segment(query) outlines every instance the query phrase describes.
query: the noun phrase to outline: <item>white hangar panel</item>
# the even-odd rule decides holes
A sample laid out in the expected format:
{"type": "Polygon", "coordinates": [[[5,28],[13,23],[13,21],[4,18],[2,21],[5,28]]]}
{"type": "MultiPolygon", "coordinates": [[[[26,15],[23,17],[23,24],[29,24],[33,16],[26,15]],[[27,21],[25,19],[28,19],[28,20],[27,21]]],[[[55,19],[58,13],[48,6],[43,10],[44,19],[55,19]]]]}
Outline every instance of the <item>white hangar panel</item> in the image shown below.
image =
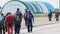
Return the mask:
{"type": "Polygon", "coordinates": [[[28,2],[33,8],[34,12],[36,13],[37,10],[36,9],[30,2],[28,2]]]}
{"type": "Polygon", "coordinates": [[[49,13],[49,11],[47,7],[42,3],[41,2],[37,2],[42,8],[43,9],[43,13],[49,13]]]}
{"type": "Polygon", "coordinates": [[[16,14],[15,13],[18,7],[22,13],[24,13],[26,8],[25,5],[18,1],[10,1],[8,2],[4,5],[2,9],[2,13],[6,14],[7,12],[11,12],[12,14],[16,14]]]}

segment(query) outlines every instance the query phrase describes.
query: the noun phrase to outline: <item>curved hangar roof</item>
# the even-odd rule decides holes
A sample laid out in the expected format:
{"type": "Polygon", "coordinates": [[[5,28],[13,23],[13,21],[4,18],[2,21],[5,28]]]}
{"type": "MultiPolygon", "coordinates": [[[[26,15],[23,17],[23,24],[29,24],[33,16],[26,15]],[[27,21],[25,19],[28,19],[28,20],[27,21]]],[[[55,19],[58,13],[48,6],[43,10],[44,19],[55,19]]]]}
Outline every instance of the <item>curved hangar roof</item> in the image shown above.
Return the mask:
{"type": "Polygon", "coordinates": [[[49,11],[54,12],[54,9],[51,4],[50,4],[46,2],[41,2],[35,1],[37,2],[33,1],[35,2],[30,2],[18,1],[10,1],[6,3],[3,7],[1,11],[3,11],[1,12],[7,14],[5,13],[10,12],[14,14],[15,13],[17,8],[19,8],[22,13],[24,13],[26,8],[27,9],[28,9],[32,12],[36,14],[47,13],[51,12],[49,11]]]}

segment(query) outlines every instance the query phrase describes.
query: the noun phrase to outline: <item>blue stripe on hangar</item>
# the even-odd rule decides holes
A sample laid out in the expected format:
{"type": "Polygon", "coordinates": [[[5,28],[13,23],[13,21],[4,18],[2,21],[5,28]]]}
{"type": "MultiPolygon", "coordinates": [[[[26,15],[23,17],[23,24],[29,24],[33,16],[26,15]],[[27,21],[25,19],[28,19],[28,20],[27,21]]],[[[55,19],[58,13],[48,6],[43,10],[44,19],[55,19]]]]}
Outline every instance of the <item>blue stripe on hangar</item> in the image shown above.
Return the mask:
{"type": "Polygon", "coordinates": [[[48,9],[50,12],[54,12],[54,9],[52,5],[46,2],[42,2],[48,9]]]}
{"type": "Polygon", "coordinates": [[[24,5],[27,5],[27,9],[34,12],[35,14],[33,7],[27,2],[22,2],[26,4],[24,5]]]}
{"type": "Polygon", "coordinates": [[[36,9],[37,10],[36,13],[38,14],[42,13],[42,9],[41,8],[38,4],[34,2],[30,2],[36,9]],[[40,9],[41,9],[41,10],[40,11],[40,9]]]}

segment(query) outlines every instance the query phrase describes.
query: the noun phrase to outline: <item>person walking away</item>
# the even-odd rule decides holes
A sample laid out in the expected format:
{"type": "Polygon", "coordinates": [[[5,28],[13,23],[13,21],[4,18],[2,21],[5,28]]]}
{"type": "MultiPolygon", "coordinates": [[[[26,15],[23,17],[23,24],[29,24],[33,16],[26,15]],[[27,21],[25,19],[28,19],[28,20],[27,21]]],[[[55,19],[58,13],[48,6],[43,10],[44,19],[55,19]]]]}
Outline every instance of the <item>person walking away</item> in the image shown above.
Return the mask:
{"type": "Polygon", "coordinates": [[[28,25],[27,23],[28,33],[32,32],[33,27],[34,17],[31,12],[30,10],[29,13],[27,15],[27,21],[28,25]]]}
{"type": "Polygon", "coordinates": [[[52,19],[52,13],[51,11],[48,15],[49,21],[53,20],[52,19]]]}
{"type": "Polygon", "coordinates": [[[24,17],[25,23],[26,28],[27,26],[27,20],[26,16],[28,13],[28,9],[25,9],[24,17]]]}
{"type": "Polygon", "coordinates": [[[19,34],[20,32],[21,24],[22,18],[22,14],[19,9],[20,8],[18,8],[15,15],[15,22],[14,20],[15,25],[14,30],[15,28],[15,34],[19,34]]]}
{"type": "MultiPolygon", "coordinates": [[[[4,19],[3,12],[0,17],[0,34],[2,34],[3,27],[4,23],[4,19]]],[[[3,34],[5,34],[4,32],[3,34]]]]}
{"type": "Polygon", "coordinates": [[[3,29],[2,33],[5,34],[5,29],[4,25],[5,17],[3,13],[0,15],[3,17],[2,20],[3,25],[2,28],[3,26],[2,31],[3,29]]]}
{"type": "Polygon", "coordinates": [[[5,19],[4,26],[7,26],[7,30],[8,34],[12,34],[13,32],[13,26],[14,20],[14,16],[9,12],[5,19]]]}
{"type": "Polygon", "coordinates": [[[58,20],[59,22],[59,12],[56,12],[55,17],[57,22],[58,20]]]}

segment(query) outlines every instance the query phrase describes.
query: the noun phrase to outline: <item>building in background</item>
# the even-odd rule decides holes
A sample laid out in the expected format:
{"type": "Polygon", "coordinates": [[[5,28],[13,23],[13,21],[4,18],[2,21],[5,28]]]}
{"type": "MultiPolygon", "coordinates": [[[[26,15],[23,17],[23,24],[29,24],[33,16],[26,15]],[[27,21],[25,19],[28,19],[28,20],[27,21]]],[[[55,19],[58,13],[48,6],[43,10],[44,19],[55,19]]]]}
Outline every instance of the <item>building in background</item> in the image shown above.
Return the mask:
{"type": "Polygon", "coordinates": [[[47,13],[51,12],[49,11],[54,12],[54,7],[50,4],[46,2],[33,1],[32,2],[28,1],[29,2],[23,1],[10,1],[6,3],[3,7],[1,11],[1,12],[6,14],[7,12],[11,12],[13,15],[15,13],[17,8],[19,8],[22,13],[26,12],[25,11],[25,9],[27,9],[31,11],[32,13],[37,14],[47,13]]]}

